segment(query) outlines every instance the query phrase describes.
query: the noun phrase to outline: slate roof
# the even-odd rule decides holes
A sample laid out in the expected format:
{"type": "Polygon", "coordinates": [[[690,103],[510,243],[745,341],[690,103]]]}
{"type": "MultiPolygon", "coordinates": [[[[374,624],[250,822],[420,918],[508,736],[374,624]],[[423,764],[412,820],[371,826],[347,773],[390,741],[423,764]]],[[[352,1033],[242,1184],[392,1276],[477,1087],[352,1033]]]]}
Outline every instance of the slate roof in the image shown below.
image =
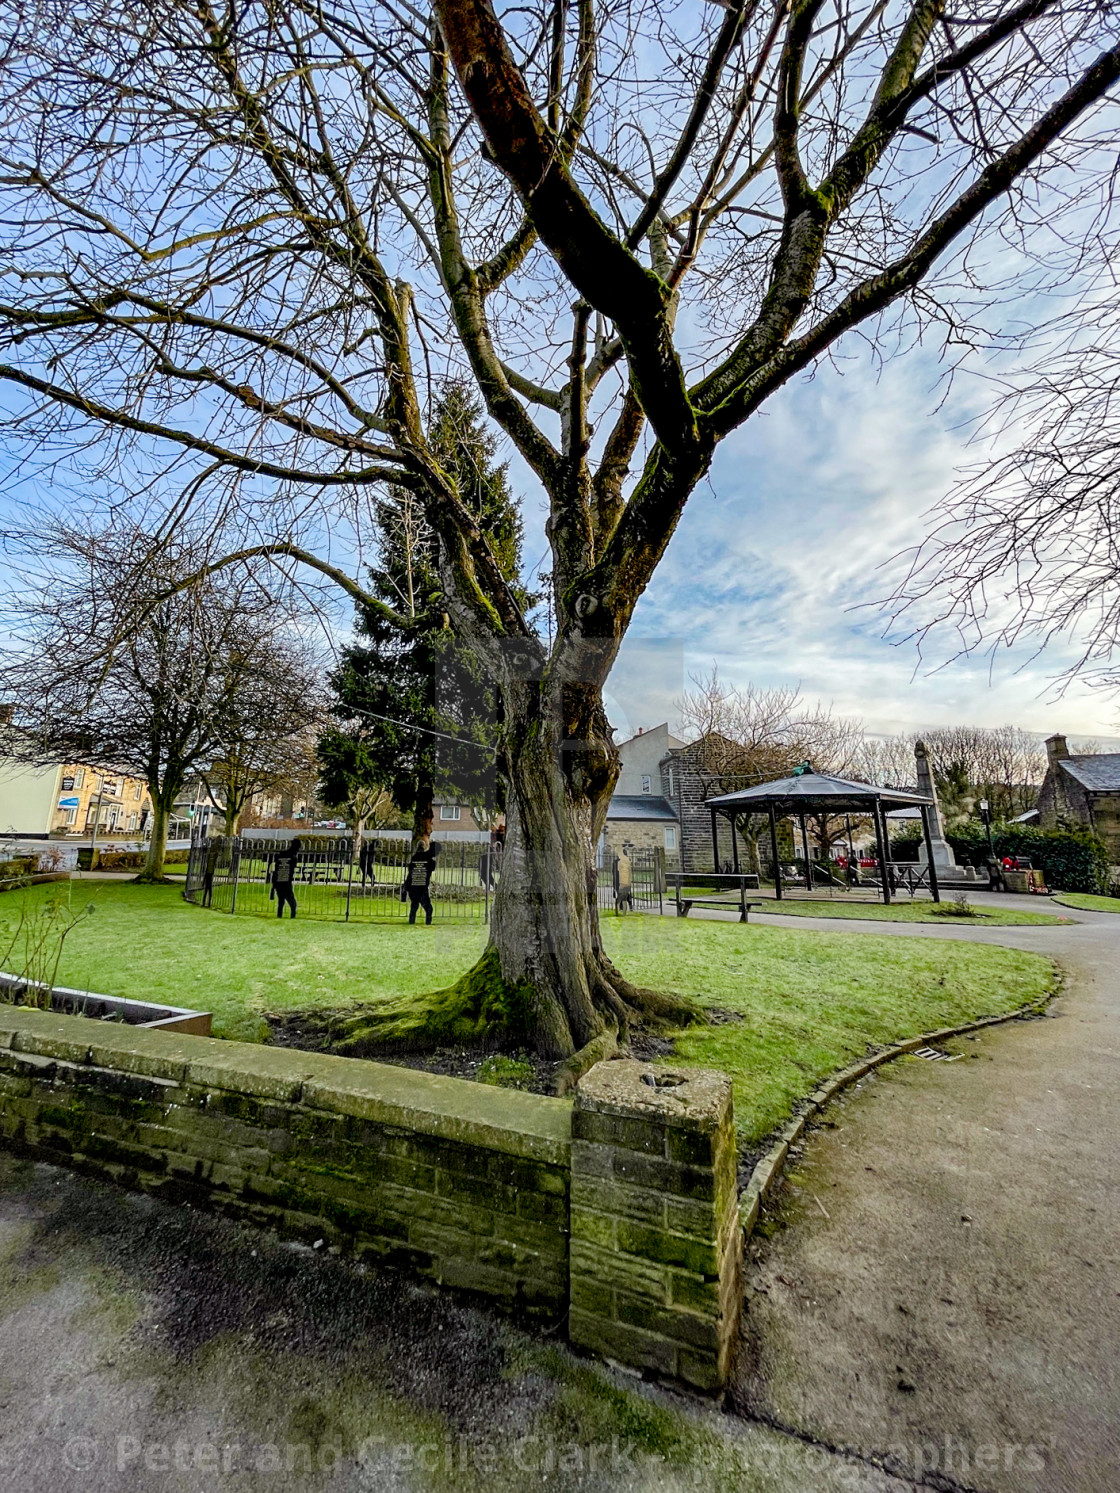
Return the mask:
{"type": "Polygon", "coordinates": [[[677,823],[677,815],[669,801],[663,796],[649,794],[629,795],[616,794],[612,797],[607,813],[607,820],[662,822],[677,823]]]}
{"type": "Polygon", "coordinates": [[[778,808],[789,805],[785,812],[803,810],[810,813],[815,807],[830,812],[842,812],[848,807],[866,806],[877,800],[888,810],[905,806],[929,804],[931,800],[914,792],[883,787],[813,772],[762,783],[752,788],[707,799],[705,805],[726,812],[738,810],[749,812],[763,809],[772,803],[778,808]]]}
{"type": "Polygon", "coordinates": [[[1120,754],[1097,754],[1082,756],[1073,756],[1060,759],[1059,764],[1067,773],[1088,790],[1095,792],[1109,792],[1120,791],[1120,754]]]}

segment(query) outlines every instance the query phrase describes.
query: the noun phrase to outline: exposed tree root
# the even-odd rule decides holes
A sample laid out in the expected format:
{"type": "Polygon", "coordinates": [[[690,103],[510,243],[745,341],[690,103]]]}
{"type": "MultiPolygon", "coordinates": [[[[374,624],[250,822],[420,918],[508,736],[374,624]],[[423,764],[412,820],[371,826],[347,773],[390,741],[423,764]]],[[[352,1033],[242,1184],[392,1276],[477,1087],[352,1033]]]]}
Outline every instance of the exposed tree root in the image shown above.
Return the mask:
{"type": "Polygon", "coordinates": [[[619,1051],[618,1030],[612,1026],[586,1045],[565,1062],[557,1072],[555,1091],[561,1097],[573,1090],[581,1077],[593,1066],[616,1055],[619,1051]]]}
{"type": "Polygon", "coordinates": [[[149,885],[173,885],[177,884],[174,879],[161,874],[141,872],[131,880],[135,883],[149,885]]]}
{"type": "MultiPolygon", "coordinates": [[[[472,970],[445,989],[376,1006],[327,1011],[316,1009],[286,1013],[286,1022],[316,1036],[326,1051],[363,1058],[432,1051],[443,1046],[533,1048],[533,990],[527,981],[511,986],[502,978],[497,950],[490,946],[472,970]]],[[[644,1029],[667,1030],[707,1020],[702,1010],[682,997],[633,986],[604,958],[593,972],[593,996],[605,1022],[603,1031],[565,1060],[558,1076],[558,1092],[568,1092],[589,1067],[628,1046],[630,1032],[644,1029]]]]}

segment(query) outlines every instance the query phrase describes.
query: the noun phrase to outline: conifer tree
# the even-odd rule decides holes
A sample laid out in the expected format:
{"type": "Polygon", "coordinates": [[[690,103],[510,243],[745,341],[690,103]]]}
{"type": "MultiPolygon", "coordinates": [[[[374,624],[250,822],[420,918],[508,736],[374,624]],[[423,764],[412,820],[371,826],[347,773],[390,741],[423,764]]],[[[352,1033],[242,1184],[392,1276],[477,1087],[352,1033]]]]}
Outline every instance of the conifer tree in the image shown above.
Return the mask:
{"type": "MultiPolygon", "coordinates": [[[[355,785],[387,791],[397,808],[414,816],[416,833],[431,827],[434,794],[445,792],[484,811],[499,805],[501,793],[494,771],[495,695],[477,661],[455,635],[453,620],[446,614],[439,576],[438,540],[411,491],[394,487],[376,509],[380,543],[379,563],[369,571],[369,593],[408,618],[430,618],[426,624],[405,634],[371,608],[358,604],[355,640],[342,649],[341,660],[330,681],[335,700],[331,710],[338,724],[320,737],[319,752],[324,801],[338,808],[351,801],[355,785]]],[[[507,466],[496,464],[497,440],[484,424],[481,405],[462,383],[451,382],[436,403],[428,439],[476,519],[507,579],[527,608],[537,601],[519,582],[524,527],[508,482],[507,466]]]]}

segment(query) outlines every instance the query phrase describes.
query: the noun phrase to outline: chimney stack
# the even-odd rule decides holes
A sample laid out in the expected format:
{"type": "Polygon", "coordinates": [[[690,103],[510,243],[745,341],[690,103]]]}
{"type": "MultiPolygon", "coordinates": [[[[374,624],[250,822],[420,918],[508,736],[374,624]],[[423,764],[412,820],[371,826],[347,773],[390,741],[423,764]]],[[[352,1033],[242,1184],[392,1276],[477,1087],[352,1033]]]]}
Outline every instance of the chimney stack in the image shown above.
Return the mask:
{"type": "Polygon", "coordinates": [[[1045,741],[1049,768],[1055,768],[1061,760],[1069,758],[1070,754],[1065,736],[1061,734],[1056,733],[1045,741]]]}

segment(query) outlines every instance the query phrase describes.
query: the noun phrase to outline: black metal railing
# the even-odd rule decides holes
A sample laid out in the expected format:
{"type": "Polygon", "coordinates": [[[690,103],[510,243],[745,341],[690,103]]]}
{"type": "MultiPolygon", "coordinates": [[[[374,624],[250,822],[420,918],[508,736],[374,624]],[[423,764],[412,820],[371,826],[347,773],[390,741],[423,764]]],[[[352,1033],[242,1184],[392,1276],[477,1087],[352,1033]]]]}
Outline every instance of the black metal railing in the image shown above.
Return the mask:
{"type": "MultiPolygon", "coordinates": [[[[407,893],[402,896],[412,844],[407,837],[367,836],[356,851],[350,834],[302,837],[292,886],[299,916],[322,920],[405,921],[411,912],[407,893]]],[[[288,853],[289,839],[251,836],[198,838],[190,847],[184,896],[192,902],[226,913],[262,916],[278,914],[273,879],[276,855],[288,853]]],[[[502,851],[483,842],[438,841],[440,850],[429,886],[434,921],[486,922],[501,873],[502,851]]],[[[613,856],[602,858],[596,870],[596,897],[600,910],[662,912],[665,887],[664,861],[657,850],[636,850],[630,855],[629,897],[618,894],[613,856]]]]}
{"type": "MultiPolygon", "coordinates": [[[[369,836],[356,848],[350,835],[302,836],[292,885],[299,916],[329,920],[407,921],[411,908],[406,893],[402,896],[411,849],[409,838],[369,836]]],[[[242,836],[200,839],[191,846],[184,895],[189,900],[218,911],[263,916],[277,913],[273,876],[277,855],[288,851],[289,840],[242,836]]],[[[437,841],[439,852],[428,888],[436,919],[464,922],[486,922],[500,871],[501,855],[485,843],[437,841]]]]}
{"type": "Polygon", "coordinates": [[[663,854],[656,849],[637,849],[629,852],[629,897],[621,894],[627,878],[616,875],[616,857],[608,850],[600,852],[596,872],[597,903],[600,910],[625,912],[629,910],[662,913],[666,882],[663,854]]]}

